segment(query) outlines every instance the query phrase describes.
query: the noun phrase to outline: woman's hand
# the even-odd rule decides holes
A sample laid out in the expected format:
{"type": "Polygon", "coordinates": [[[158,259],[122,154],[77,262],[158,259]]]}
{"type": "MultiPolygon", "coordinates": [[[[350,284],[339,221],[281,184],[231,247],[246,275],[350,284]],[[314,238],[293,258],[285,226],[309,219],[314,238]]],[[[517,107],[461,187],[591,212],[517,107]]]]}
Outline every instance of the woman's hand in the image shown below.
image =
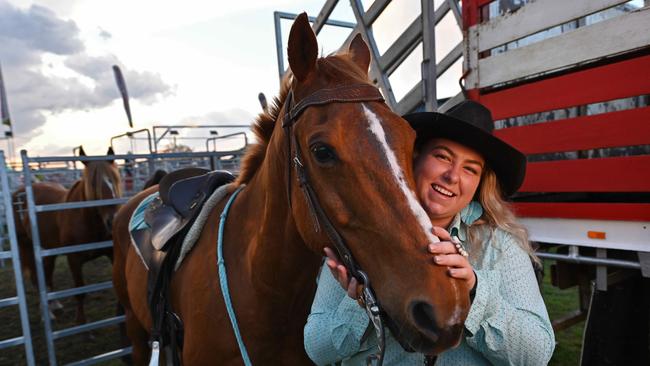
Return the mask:
{"type": "Polygon", "coordinates": [[[357,300],[359,297],[359,283],[354,277],[350,278],[345,267],[339,260],[336,254],[329,247],[325,247],[324,250],[327,257],[326,263],[335,279],[339,282],[341,286],[347,293],[350,298],[357,300]]]}
{"type": "Polygon", "coordinates": [[[440,227],[434,227],[433,234],[437,236],[441,241],[441,242],[429,245],[428,249],[430,253],[434,254],[433,260],[435,264],[449,267],[448,272],[449,275],[454,278],[466,281],[470,289],[474,288],[476,281],[476,277],[472,267],[467,258],[459,254],[455,244],[451,242],[451,236],[446,230],[440,227]]]}

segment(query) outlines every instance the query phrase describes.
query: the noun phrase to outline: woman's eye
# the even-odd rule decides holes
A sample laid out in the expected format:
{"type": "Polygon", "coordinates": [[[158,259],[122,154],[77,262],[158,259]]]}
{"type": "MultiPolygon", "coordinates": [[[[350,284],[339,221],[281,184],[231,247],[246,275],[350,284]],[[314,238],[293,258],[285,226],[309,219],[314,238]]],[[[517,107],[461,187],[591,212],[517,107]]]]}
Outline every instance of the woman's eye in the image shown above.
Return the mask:
{"type": "Polygon", "coordinates": [[[317,144],[311,147],[311,151],[316,160],[320,163],[327,163],[332,162],[336,160],[336,155],[333,150],[329,146],[322,144],[317,144]]]}
{"type": "Polygon", "coordinates": [[[442,160],[446,161],[450,161],[451,160],[447,155],[441,154],[435,154],[435,157],[442,160]]]}

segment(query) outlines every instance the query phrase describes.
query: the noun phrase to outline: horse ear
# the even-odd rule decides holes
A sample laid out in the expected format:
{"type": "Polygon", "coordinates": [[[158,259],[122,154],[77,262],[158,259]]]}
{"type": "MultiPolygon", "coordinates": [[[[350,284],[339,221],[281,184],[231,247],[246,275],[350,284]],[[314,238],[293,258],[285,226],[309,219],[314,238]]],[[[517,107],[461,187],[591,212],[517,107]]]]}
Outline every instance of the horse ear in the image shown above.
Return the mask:
{"type": "Polygon", "coordinates": [[[353,39],[350,44],[349,49],[349,54],[354,63],[358,65],[363,71],[367,73],[369,68],[370,60],[370,52],[368,47],[366,43],[359,32],[353,39]]]}
{"type": "MultiPolygon", "coordinates": [[[[107,151],[107,154],[105,155],[112,156],[110,155],[115,155],[114,151],[112,147],[113,146],[110,146],[107,151]]],[[[110,163],[111,164],[115,163],[114,162],[114,160],[108,160],[106,161],[110,163]]]]}
{"type": "MultiPolygon", "coordinates": [[[[82,145],[80,145],[79,148],[79,156],[87,156],[84,150],[82,145]]],[[[87,161],[82,161],[83,165],[88,165],[89,162],[87,161]]]]}
{"type": "Polygon", "coordinates": [[[288,45],[288,58],[290,67],[294,76],[300,81],[305,80],[310,73],[315,69],[318,52],[318,46],[316,36],[310,25],[307,14],[304,12],[297,17],[292,26],[290,31],[288,45]]]}

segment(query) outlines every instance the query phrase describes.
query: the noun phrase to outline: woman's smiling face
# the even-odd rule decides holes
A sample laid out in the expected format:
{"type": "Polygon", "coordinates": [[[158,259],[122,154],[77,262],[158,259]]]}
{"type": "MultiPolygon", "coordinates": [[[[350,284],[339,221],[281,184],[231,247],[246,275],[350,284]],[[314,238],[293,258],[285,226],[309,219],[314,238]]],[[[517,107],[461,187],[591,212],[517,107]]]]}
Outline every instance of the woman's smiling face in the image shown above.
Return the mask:
{"type": "Polygon", "coordinates": [[[428,214],[435,226],[447,227],[455,215],[468,205],[474,196],[480,182],[485,163],[483,157],[472,149],[451,140],[440,138],[430,140],[422,146],[415,160],[414,169],[418,199],[428,214]]]}

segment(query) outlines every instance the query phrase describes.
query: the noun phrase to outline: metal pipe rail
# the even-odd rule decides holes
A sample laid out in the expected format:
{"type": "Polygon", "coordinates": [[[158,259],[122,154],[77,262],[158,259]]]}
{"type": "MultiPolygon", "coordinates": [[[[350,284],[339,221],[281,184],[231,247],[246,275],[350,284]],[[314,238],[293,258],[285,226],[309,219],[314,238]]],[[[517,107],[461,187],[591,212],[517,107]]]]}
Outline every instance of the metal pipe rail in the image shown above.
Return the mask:
{"type": "Polygon", "coordinates": [[[147,129],[138,129],[140,130],[126,132],[126,133],[118,135],[111,137],[110,141],[110,145],[112,149],[113,147],[113,141],[118,138],[127,136],[128,137],[132,139],[134,134],[142,132],[146,132],[147,134],[147,140],[149,149],[149,153],[153,153],[151,139],[151,132],[147,129]]]}
{"type": "MultiPolygon", "coordinates": [[[[287,12],[275,11],[274,15],[276,50],[278,65],[279,78],[281,81],[286,69],[284,63],[284,56],[282,43],[281,19],[293,20],[299,15],[287,12]]],[[[318,34],[324,24],[341,27],[352,29],[356,28],[356,24],[349,22],[333,20],[328,19],[329,15],[338,0],[336,0],[333,5],[330,6],[330,11],[322,12],[323,16],[315,17],[309,16],[309,21],[313,23],[315,27],[315,33],[318,34]]]]}
{"type": "Polygon", "coordinates": [[[86,293],[100,291],[112,288],[112,281],[107,281],[105,282],[99,283],[77,287],[67,289],[58,291],[50,292],[47,293],[47,301],[60,299],[86,293]]]}
{"type": "Polygon", "coordinates": [[[0,258],[8,259],[12,259],[13,272],[16,285],[16,296],[4,299],[0,299],[0,308],[14,305],[18,305],[22,330],[22,336],[16,337],[10,339],[0,340],[0,349],[16,346],[24,345],[27,365],[32,366],[35,364],[31,334],[24,285],[21,270],[21,262],[18,253],[18,243],[15,228],[15,224],[12,206],[8,176],[4,151],[0,151],[0,184],[2,192],[6,227],[10,246],[10,250],[6,251],[0,248],[0,258]]]}
{"type": "MultiPolygon", "coordinates": [[[[354,29],[343,44],[348,43],[356,33],[361,33],[367,42],[372,56],[372,63],[370,69],[370,76],[382,91],[388,105],[400,115],[422,109],[429,111],[448,109],[450,105],[438,107],[436,80],[463,56],[463,42],[459,43],[436,63],[435,42],[435,28],[447,14],[451,13],[455,19],[458,26],[462,28],[461,10],[458,0],[444,0],[436,10],[430,0],[421,0],[421,16],[415,19],[398,37],[383,54],[379,53],[371,27],[391,2],[390,0],[375,0],[365,12],[361,0],[350,0],[350,5],[355,16],[356,24],[333,24],[354,29]],[[397,102],[389,77],[412,53],[419,44],[422,44],[422,60],[420,72],[423,79],[418,83],[397,102]]],[[[287,15],[283,19],[294,19],[296,15],[275,11],[275,30],[279,75],[281,81],[285,71],[281,27],[279,14],[287,15]]],[[[339,0],[327,0],[315,20],[310,18],[314,22],[313,28],[317,34],[324,24],[330,24],[329,17],[339,0]]],[[[460,93],[453,98],[453,102],[457,103],[465,97],[460,93]]]]}
{"type": "Polygon", "coordinates": [[[600,258],[585,256],[566,254],[562,254],[541,252],[537,252],[536,255],[543,259],[547,259],[561,261],[578,264],[585,264],[601,266],[609,266],[623,268],[641,270],[641,264],[637,262],[606,258],[600,258]]]}
{"type": "Polygon", "coordinates": [[[36,212],[46,212],[63,210],[104,206],[118,205],[123,204],[127,202],[129,198],[115,198],[109,199],[87,201],[69,202],[57,204],[35,205],[36,212]]]}
{"type": "MultiPolygon", "coordinates": [[[[49,365],[57,365],[54,341],[63,337],[115,324],[123,321],[125,317],[114,317],[82,325],[54,331],[52,326],[48,308],[48,301],[93,292],[111,289],[113,284],[109,281],[51,292],[47,291],[43,266],[43,258],[56,255],[62,255],[95,249],[108,248],[112,246],[112,241],[104,241],[74,245],[48,249],[42,248],[38,227],[37,213],[43,212],[122,204],[127,201],[128,197],[89,201],[85,201],[40,205],[35,204],[32,182],[32,175],[39,170],[34,166],[49,163],[67,163],[81,161],[131,160],[139,164],[143,162],[148,165],[148,171],[152,173],[157,161],[183,164],[184,161],[191,161],[208,158],[212,161],[219,158],[229,156],[239,156],[244,153],[244,149],[228,151],[215,151],[195,152],[130,154],[105,156],[61,156],[29,157],[26,150],[21,151],[27,211],[33,240],[37,279],[39,284],[40,309],[45,333],[49,365]]],[[[121,356],[130,353],[130,347],[112,351],[73,363],[75,365],[89,365],[121,356]]],[[[248,125],[229,125],[225,126],[208,126],[212,128],[230,127],[248,128],[248,125]]],[[[16,301],[11,297],[0,304],[8,306],[16,301]]],[[[247,144],[247,136],[243,131],[232,135],[244,134],[247,144]]],[[[176,128],[181,126],[163,126],[167,128],[176,128]]],[[[220,137],[225,138],[230,135],[220,137]]]]}
{"type": "Polygon", "coordinates": [[[221,139],[223,139],[239,135],[243,135],[244,137],[244,146],[246,147],[248,144],[248,138],[246,133],[244,132],[237,132],[230,134],[221,136],[217,136],[206,139],[206,151],[210,152],[209,146],[209,142],[212,141],[214,142],[214,147],[215,149],[211,151],[217,151],[216,150],[216,140],[221,139]]]}
{"type": "MultiPolygon", "coordinates": [[[[126,198],[48,205],[36,205],[32,183],[32,170],[30,166],[31,162],[93,161],[115,159],[115,156],[73,157],[61,157],[29,158],[25,150],[21,150],[21,155],[23,166],[24,181],[27,205],[33,244],[40,301],[41,315],[45,333],[49,365],[57,365],[54,341],[61,337],[93,329],[120,321],[121,318],[97,322],[60,330],[53,332],[48,306],[49,301],[85,293],[105,290],[113,287],[110,281],[53,292],[49,292],[45,284],[45,277],[43,265],[43,258],[47,256],[110,247],[112,242],[102,242],[82,244],[78,246],[49,249],[42,248],[38,228],[37,213],[66,209],[119,204],[125,202],[126,198]]],[[[91,358],[80,362],[90,364],[91,358]]],[[[124,352],[123,348],[110,354],[124,352]]],[[[132,155],[126,155],[127,159],[132,155]]]]}
{"type": "Polygon", "coordinates": [[[168,133],[173,129],[204,128],[211,128],[215,129],[224,128],[243,128],[250,129],[251,126],[248,124],[228,124],[224,125],[165,125],[153,126],[153,132],[154,152],[158,151],[157,145],[164,137],[168,133]],[[164,129],[164,132],[158,138],[156,133],[157,129],[164,129]]]}
{"type": "Polygon", "coordinates": [[[243,154],[245,150],[241,149],[240,150],[217,152],[186,152],[164,153],[140,154],[119,154],[108,156],[76,156],[78,157],[62,156],[34,157],[26,157],[27,152],[23,149],[21,152],[25,151],[25,158],[27,163],[32,162],[38,163],[49,162],[73,162],[78,161],[82,162],[87,161],[97,161],[116,160],[155,159],[196,158],[231,155],[236,154],[243,154]]]}
{"type": "Polygon", "coordinates": [[[117,324],[124,321],[126,316],[122,315],[106,319],[67,328],[62,330],[55,331],[53,334],[54,339],[58,339],[78,334],[84,332],[89,331],[108,326],[117,324]]]}
{"type": "Polygon", "coordinates": [[[64,366],[85,366],[92,365],[109,360],[118,358],[132,353],[132,347],[129,346],[124,348],[108,352],[103,354],[97,355],[81,361],[70,363],[64,366]]]}
{"type": "Polygon", "coordinates": [[[86,251],[92,249],[100,249],[110,247],[114,244],[111,240],[107,241],[97,242],[91,243],[67,246],[51,249],[43,249],[41,252],[42,256],[64,255],[77,252],[86,251]]]}

